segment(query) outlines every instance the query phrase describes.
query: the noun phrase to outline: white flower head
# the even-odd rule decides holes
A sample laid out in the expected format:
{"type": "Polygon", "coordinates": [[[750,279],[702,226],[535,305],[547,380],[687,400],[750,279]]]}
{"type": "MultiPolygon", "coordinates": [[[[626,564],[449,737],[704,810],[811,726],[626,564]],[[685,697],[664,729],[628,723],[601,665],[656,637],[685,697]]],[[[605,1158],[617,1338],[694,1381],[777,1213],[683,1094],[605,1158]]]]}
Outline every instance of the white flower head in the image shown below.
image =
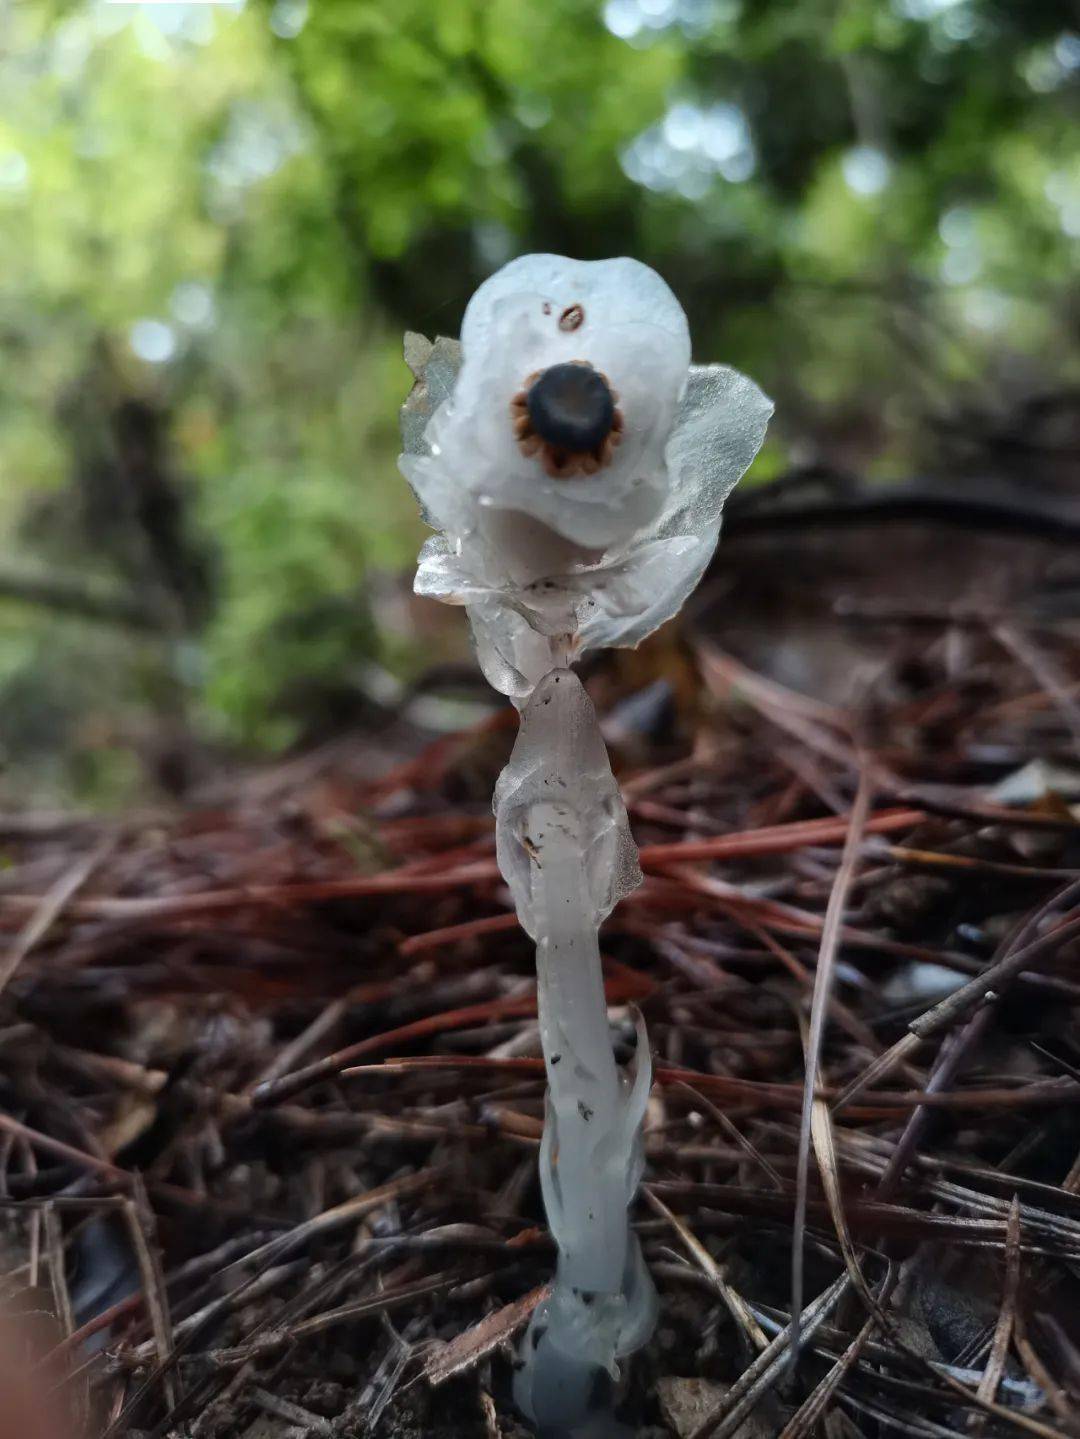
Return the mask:
{"type": "Polygon", "coordinates": [[[632,259],[586,262],[536,254],[512,262],[480,286],[466,309],[460,342],[407,340],[406,354],[418,382],[403,411],[402,470],[421,501],[427,521],[442,533],[423,547],[416,582],[417,592],[467,606],[484,672],[494,687],[522,702],[548,670],[596,646],[635,644],[677,611],[703,572],[717,541],[723,502],[760,447],[772,406],[751,381],[724,366],[691,367],[687,318],[667,285],[654,271],[632,259]]]}

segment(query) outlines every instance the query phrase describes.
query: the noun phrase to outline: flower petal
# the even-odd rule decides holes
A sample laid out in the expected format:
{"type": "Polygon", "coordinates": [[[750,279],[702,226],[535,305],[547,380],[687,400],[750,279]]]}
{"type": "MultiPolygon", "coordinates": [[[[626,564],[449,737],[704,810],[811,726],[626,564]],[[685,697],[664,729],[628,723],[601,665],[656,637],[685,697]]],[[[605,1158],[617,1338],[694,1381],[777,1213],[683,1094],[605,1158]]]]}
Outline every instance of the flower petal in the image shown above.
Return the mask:
{"type": "Polygon", "coordinates": [[[664,452],[689,364],[689,337],[684,313],[665,283],[645,266],[629,259],[584,263],[553,256],[529,256],[504,268],[482,285],[468,305],[462,332],[464,361],[451,397],[432,416],[425,434],[429,455],[420,465],[403,456],[402,467],[435,520],[462,533],[468,505],[449,493],[452,484],[467,491],[478,506],[503,508],[527,514],[583,547],[602,549],[625,540],[659,513],[666,493],[664,452]],[[608,464],[595,476],[562,480],[547,476],[538,457],[521,454],[510,418],[510,402],[535,372],[579,359],[602,371],[618,394],[623,420],[622,441],[608,464]]]}
{"type": "Polygon", "coordinates": [[[467,607],[481,666],[493,687],[523,703],[545,673],[591,648],[636,645],[677,611],[701,578],[715,549],[724,501],[761,446],[772,405],[753,382],[727,366],[688,367],[686,318],[662,279],[633,260],[579,263],[554,256],[529,256],[508,266],[480,287],[467,309],[461,347],[451,341],[407,337],[406,354],[418,382],[402,411],[404,449],[399,465],[418,494],[428,522],[446,532],[425,543],[417,573],[416,592],[467,607]],[[554,480],[519,450],[510,421],[510,401],[533,372],[576,359],[594,364],[617,390],[626,425],[612,464],[588,479],[554,480]]]}
{"type": "Polygon", "coordinates": [[[703,536],[681,536],[652,541],[633,548],[622,560],[602,568],[593,578],[589,596],[592,603],[578,611],[581,617],[577,633],[579,653],[602,647],[634,647],[678,611],[699,582],[717,545],[717,531],[711,530],[703,536]]]}
{"type": "Polygon", "coordinates": [[[415,594],[450,604],[465,605],[487,599],[492,587],[481,578],[459,552],[455,551],[443,536],[439,535],[426,540],[419,555],[414,587],[415,594]]]}
{"type": "Polygon", "coordinates": [[[404,452],[408,454],[428,454],[429,449],[425,436],[426,427],[433,413],[452,393],[462,362],[461,344],[457,341],[440,336],[433,342],[414,332],[407,332],[404,341],[404,358],[414,377],[414,385],[400,411],[400,422],[404,452]]]}
{"type": "Polygon", "coordinates": [[[647,323],[666,331],[682,345],[689,365],[690,341],[685,314],[668,286],[656,272],[635,259],[625,257],[593,262],[579,261],[552,254],[534,254],[518,258],[500,269],[480,286],[468,302],[460,336],[465,353],[482,354],[493,342],[494,310],[499,302],[510,296],[530,295],[552,305],[554,325],[572,305],[581,305],[585,312],[585,325],[598,331],[629,322],[647,323]]]}
{"type": "Polygon", "coordinates": [[[761,446],[774,406],[755,383],[738,371],[725,365],[692,366],[666,453],[670,482],[668,502],[654,532],[659,536],[686,534],[704,535],[711,526],[718,527],[724,501],[753,460],[761,446]]]}

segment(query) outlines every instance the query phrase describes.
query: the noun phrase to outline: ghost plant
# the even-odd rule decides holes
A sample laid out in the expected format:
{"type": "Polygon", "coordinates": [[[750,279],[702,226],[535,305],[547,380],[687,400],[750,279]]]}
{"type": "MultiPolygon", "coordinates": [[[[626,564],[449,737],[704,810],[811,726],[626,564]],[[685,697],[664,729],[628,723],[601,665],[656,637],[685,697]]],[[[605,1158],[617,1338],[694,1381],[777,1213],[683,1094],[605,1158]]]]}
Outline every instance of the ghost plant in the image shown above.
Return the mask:
{"type": "Polygon", "coordinates": [[[495,792],[497,854],[523,926],[536,942],[540,1028],[549,1086],[540,1170],[546,1212],[559,1251],[551,1297],[533,1315],[515,1391],[522,1406],[543,1428],[580,1429],[621,1357],[649,1338],[656,1298],[626,1214],[641,1175],[641,1125],[650,1082],[650,1064],[641,1017],[632,1072],[616,1065],[608,1025],[597,939],[599,923],[640,880],[636,852],[591,703],[570,665],[592,648],[636,645],[678,610],[703,574],[717,542],[724,500],[761,446],[772,405],[751,381],[725,365],[691,366],[687,318],[663,279],[632,258],[588,263],[535,254],[508,264],[480,287],[466,309],[460,342],[406,337],[406,356],[417,382],[402,412],[404,450],[400,463],[436,535],[422,547],[416,592],[466,607],[485,677],[521,709],[519,736],[495,792]]]}

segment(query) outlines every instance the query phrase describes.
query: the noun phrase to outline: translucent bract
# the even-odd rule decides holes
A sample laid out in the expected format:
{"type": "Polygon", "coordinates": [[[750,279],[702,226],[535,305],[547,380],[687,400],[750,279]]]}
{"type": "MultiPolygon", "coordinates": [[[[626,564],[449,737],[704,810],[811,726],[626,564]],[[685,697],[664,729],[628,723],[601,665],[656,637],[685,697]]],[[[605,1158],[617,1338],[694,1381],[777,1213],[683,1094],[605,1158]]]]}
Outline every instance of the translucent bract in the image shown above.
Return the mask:
{"type": "Polygon", "coordinates": [[[625,809],[591,703],[575,673],[557,669],[543,678],[523,713],[519,733],[510,762],[498,777],[493,803],[498,820],[496,836],[499,867],[511,888],[520,922],[533,939],[539,938],[537,881],[544,877],[543,858],[547,853],[571,864],[583,883],[581,921],[596,930],[618,902],[641,883],[641,872],[625,809]]]}
{"type": "Polygon", "coordinates": [[[481,285],[466,310],[460,343],[409,336],[405,353],[417,383],[402,412],[402,471],[418,495],[426,521],[441,532],[424,545],[416,579],[416,592],[467,607],[483,672],[494,687],[522,704],[544,674],[595,647],[635,645],[675,613],[698,582],[716,546],[724,500],[759,450],[773,406],[752,381],[726,366],[691,366],[687,318],[666,284],[649,268],[629,258],[587,263],[541,254],[516,260],[481,285]],[[611,460],[595,474],[556,479],[520,447],[511,420],[511,403],[530,378],[553,364],[587,362],[604,374],[618,398],[624,428],[611,460]]]}

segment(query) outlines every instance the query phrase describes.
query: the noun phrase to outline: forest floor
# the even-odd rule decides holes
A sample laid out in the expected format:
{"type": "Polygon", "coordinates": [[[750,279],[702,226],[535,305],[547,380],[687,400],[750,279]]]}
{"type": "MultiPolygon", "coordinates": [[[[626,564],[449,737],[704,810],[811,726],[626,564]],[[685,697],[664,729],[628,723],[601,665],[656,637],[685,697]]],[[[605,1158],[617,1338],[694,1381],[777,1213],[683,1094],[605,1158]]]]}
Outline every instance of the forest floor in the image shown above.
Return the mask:
{"type": "MultiPolygon", "coordinates": [[[[1080,643],[1051,541],[872,521],[837,534],[734,539],[682,631],[589,671],[641,852],[646,881],[606,924],[601,942],[617,1050],[630,1053],[633,1005],[644,1011],[654,1058],[646,1178],[633,1216],[662,1299],[652,1344],[629,1365],[622,1414],[639,1435],[685,1436],[1072,1435],[1080,1430],[1080,643]],[[790,1363],[793,1235],[806,1224],[800,1355],[790,1363]],[[820,1044],[819,1083],[803,1124],[806,1059],[820,1044]]],[[[103,821],[35,814],[0,816],[0,1248],[5,1306],[52,1352],[39,1374],[63,1407],[56,1434],[87,1418],[98,1436],[480,1438],[525,1434],[509,1395],[514,1346],[554,1264],[535,1177],[543,1098],[531,955],[495,866],[489,794],[514,737],[514,714],[502,712],[387,769],[361,738],[241,778],[181,810],[103,821]]]]}

